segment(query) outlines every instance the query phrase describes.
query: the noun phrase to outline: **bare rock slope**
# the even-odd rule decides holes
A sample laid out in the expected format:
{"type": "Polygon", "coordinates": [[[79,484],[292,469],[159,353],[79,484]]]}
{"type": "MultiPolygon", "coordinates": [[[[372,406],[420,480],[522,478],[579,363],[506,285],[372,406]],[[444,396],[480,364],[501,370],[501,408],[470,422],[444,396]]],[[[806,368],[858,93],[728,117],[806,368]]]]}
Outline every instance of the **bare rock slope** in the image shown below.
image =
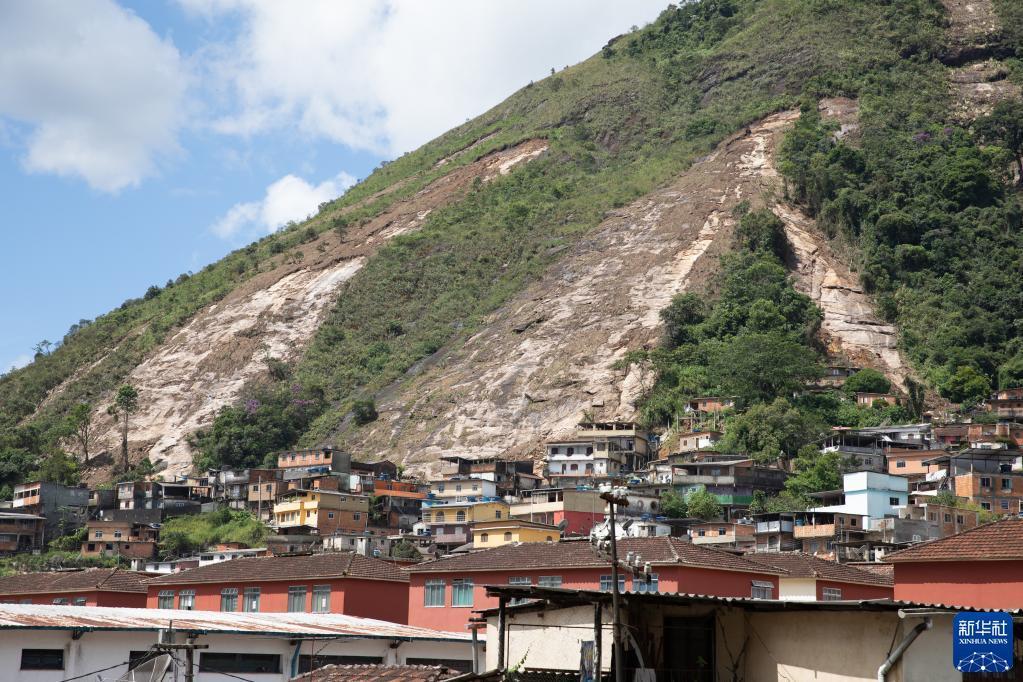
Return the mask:
{"type": "MultiPolygon", "coordinates": [[[[606,419],[634,417],[637,402],[654,378],[640,368],[619,363],[629,351],[657,344],[661,330],[659,313],[679,291],[702,288],[716,271],[719,256],[731,246],[734,206],[747,199],[755,206],[770,206],[784,218],[790,239],[796,244],[798,283],[824,308],[827,343],[837,353],[846,353],[901,380],[902,364],[895,349],[894,330],[878,323],[865,296],[850,273],[816,235],[814,222],[780,201],[780,180],[773,162],[775,150],[798,113],[782,111],[726,141],[669,186],[616,211],[535,283],[494,314],[486,328],[456,349],[445,352],[427,370],[379,397],[380,420],[358,432],[349,446],[364,456],[397,458],[426,469],[443,453],[535,455],[542,440],[570,433],[585,412],[606,419]]],[[[850,103],[830,103],[849,115],[850,103]]]]}
{"type": "MultiPolygon", "coordinates": [[[[222,300],[201,311],[132,372],[127,380],[140,391],[140,409],[132,418],[133,457],[149,456],[154,464],[172,474],[189,471],[192,461],[187,439],[196,430],[210,424],[218,409],[236,400],[243,386],[267,371],[265,357],[293,360],[313,335],[341,284],[355,275],[380,246],[396,236],[420,228],[431,211],[461,197],[477,177],[487,181],[511,171],[514,166],[537,157],[548,148],[545,140],[531,140],[505,150],[495,152],[437,179],[410,198],[398,202],[366,224],[351,228],[342,240],[332,231],[301,247],[302,259],[292,258],[267,272],[257,275],[222,300]]],[[[119,441],[116,428],[109,416],[98,410],[93,417],[102,441],[113,451],[119,441]]],[[[98,404],[109,404],[109,397],[98,404]]]]}

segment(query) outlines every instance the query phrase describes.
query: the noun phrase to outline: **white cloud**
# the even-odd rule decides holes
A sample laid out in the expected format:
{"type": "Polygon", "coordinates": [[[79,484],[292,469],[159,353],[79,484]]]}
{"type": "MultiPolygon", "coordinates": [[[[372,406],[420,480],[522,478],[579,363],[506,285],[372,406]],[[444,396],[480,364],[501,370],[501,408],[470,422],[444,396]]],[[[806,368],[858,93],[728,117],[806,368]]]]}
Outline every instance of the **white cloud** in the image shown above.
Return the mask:
{"type": "Polygon", "coordinates": [[[155,172],[160,157],[178,152],[176,133],[183,121],[183,102],[188,80],[180,55],[171,42],[160,39],[145,21],[109,0],[36,0],[0,3],[0,115],[28,126],[23,163],[28,171],[80,177],[97,190],[112,192],[138,184],[142,178],[155,172]]]}
{"type": "Polygon", "coordinates": [[[241,29],[234,42],[211,49],[209,71],[216,92],[230,91],[232,103],[213,126],[224,133],[249,134],[293,126],[309,135],[328,139],[357,148],[392,154],[409,150],[497,103],[524,83],[594,54],[610,37],[654,18],[668,3],[664,0],[560,0],[529,0],[424,2],[420,0],[387,0],[376,3],[309,0],[296,12],[293,3],[252,0],[178,0],[187,9],[214,22],[227,14],[240,20],[241,29]]]}
{"type": "Polygon", "coordinates": [[[211,227],[211,231],[219,237],[227,239],[256,230],[271,232],[293,220],[301,220],[315,213],[321,203],[336,198],[355,183],[355,178],[343,172],[336,176],[314,186],[305,180],[292,174],[286,175],[268,186],[263,198],[259,201],[235,204],[226,214],[211,227]]]}

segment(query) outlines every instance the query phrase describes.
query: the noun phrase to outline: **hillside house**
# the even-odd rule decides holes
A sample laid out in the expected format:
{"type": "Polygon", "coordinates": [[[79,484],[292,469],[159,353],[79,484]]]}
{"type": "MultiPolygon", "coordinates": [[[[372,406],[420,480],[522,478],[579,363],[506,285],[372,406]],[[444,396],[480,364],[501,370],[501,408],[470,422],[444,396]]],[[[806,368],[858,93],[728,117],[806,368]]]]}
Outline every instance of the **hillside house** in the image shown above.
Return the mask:
{"type": "Polygon", "coordinates": [[[277,469],[297,469],[316,467],[324,467],[331,472],[347,474],[351,473],[351,454],[341,452],[330,447],[285,451],[277,454],[277,469]]]}
{"type": "Polygon", "coordinates": [[[80,569],[16,574],[0,578],[0,603],[73,605],[79,606],[141,607],[145,606],[146,584],[150,577],[146,574],[114,568],[80,569]]]}
{"type": "Polygon", "coordinates": [[[295,489],[282,493],[274,506],[274,528],[286,532],[299,532],[299,528],[318,535],[329,535],[339,530],[362,532],[368,527],[369,509],[368,497],[326,490],[295,489]]]}
{"type": "Polygon", "coordinates": [[[699,414],[719,413],[735,407],[734,398],[712,396],[710,397],[701,397],[693,399],[688,402],[687,407],[690,411],[699,414]]]}
{"type": "Polygon", "coordinates": [[[799,544],[794,537],[794,512],[766,512],[751,515],[753,523],[756,552],[783,552],[796,550],[799,544]]]}
{"type": "Polygon", "coordinates": [[[693,544],[744,551],[753,550],[756,544],[755,527],[753,521],[747,520],[745,521],[709,521],[693,523],[689,528],[690,538],[693,544]]]}
{"type": "Polygon", "coordinates": [[[39,515],[34,514],[0,511],[0,554],[9,554],[42,549],[44,537],[45,518],[39,515]]]}
{"type": "MultiPolygon", "coordinates": [[[[474,610],[497,607],[497,599],[486,595],[485,585],[530,585],[576,589],[609,590],[611,585],[609,559],[598,554],[589,541],[573,540],[554,543],[512,544],[417,564],[410,567],[409,624],[449,631],[463,631],[474,610]]],[[[617,546],[622,558],[632,551],[654,567],[650,578],[623,576],[624,589],[643,592],[682,592],[724,596],[778,595],[778,576],[785,574],[784,570],[758,565],[730,553],[696,545],[671,537],[621,539],[617,546]]]]}
{"type": "Polygon", "coordinates": [[[987,524],[941,539],[923,543],[886,556],[884,561],[894,565],[895,599],[927,603],[1003,610],[1023,608],[1023,519],[1015,518],[987,524]]]}
{"type": "Polygon", "coordinates": [[[834,560],[842,560],[846,558],[843,546],[852,543],[859,543],[867,537],[868,529],[864,527],[862,515],[853,513],[811,511],[791,512],[792,523],[792,537],[795,544],[794,549],[808,555],[821,557],[834,560]]]}
{"type": "Polygon", "coordinates": [[[997,416],[999,420],[1010,421],[1023,421],[1023,387],[1017,387],[998,391],[986,404],[987,408],[997,416]]]}
{"type": "Polygon", "coordinates": [[[439,459],[447,464],[447,469],[443,472],[446,477],[455,476],[474,477],[495,482],[498,496],[517,495],[524,491],[538,487],[541,479],[533,473],[533,460],[515,460],[491,456],[446,456],[439,459]]]}
{"type": "Polygon", "coordinates": [[[88,516],[89,491],[83,487],[71,487],[52,482],[34,481],[14,485],[11,511],[44,517],[44,541],[69,533],[83,526],[88,516]]]}
{"type": "Polygon", "coordinates": [[[877,404],[892,406],[898,405],[899,400],[897,396],[893,394],[883,393],[861,392],[856,392],[855,399],[858,406],[865,407],[872,407],[877,404]]]}
{"type": "Polygon", "coordinates": [[[757,464],[750,458],[736,458],[721,460],[715,459],[673,464],[671,485],[684,494],[704,489],[713,494],[726,511],[726,519],[741,516],[752,502],[754,491],[759,490],[771,495],[781,492],[790,473],[780,469],[757,464]]]}
{"type": "Polygon", "coordinates": [[[547,525],[560,526],[564,523],[563,534],[567,536],[572,535],[588,535],[593,526],[603,520],[605,504],[599,497],[599,492],[592,489],[554,488],[545,488],[523,492],[520,501],[511,505],[509,512],[513,517],[547,525]]]}
{"type": "Polygon", "coordinates": [[[82,557],[121,557],[129,559],[151,559],[155,557],[159,538],[159,527],[154,524],[137,523],[129,521],[101,520],[93,520],[86,523],[87,535],[81,546],[82,557]]]}
{"type": "MultiPolygon", "coordinates": [[[[843,477],[843,488],[839,496],[840,503],[814,508],[813,511],[859,515],[862,519],[862,526],[870,527],[870,521],[890,516],[897,516],[899,508],[908,505],[908,480],[904,477],[872,472],[847,473],[843,477]]],[[[811,497],[826,498],[828,493],[811,495],[811,497]]]]}
{"type": "Polygon", "coordinates": [[[1023,424],[1007,421],[1002,421],[994,424],[974,423],[967,425],[967,440],[970,448],[987,448],[1008,447],[1015,448],[1023,445],[1023,424]]]}
{"type": "Polygon", "coordinates": [[[472,538],[471,528],[474,523],[501,520],[507,520],[510,516],[510,506],[503,501],[493,498],[484,498],[470,501],[444,500],[427,500],[423,502],[422,523],[436,544],[450,549],[469,543],[472,538]]]}
{"type": "Polygon", "coordinates": [[[698,430],[690,432],[686,432],[679,435],[678,440],[678,448],[680,452],[695,451],[713,447],[719,442],[723,435],[722,432],[714,430],[698,430]]]}
{"type": "Polygon", "coordinates": [[[455,475],[430,481],[430,499],[464,501],[469,499],[488,498],[497,498],[497,485],[495,481],[484,479],[478,475],[455,475]]]}
{"type": "Polygon", "coordinates": [[[491,548],[514,543],[541,542],[557,542],[561,536],[559,528],[555,526],[512,518],[508,519],[474,523],[472,527],[472,545],[474,550],[491,548]]]}
{"type": "Polygon", "coordinates": [[[943,454],[927,461],[946,472],[944,483],[956,496],[980,505],[982,509],[1004,514],[1018,514],[1023,508],[1023,469],[1020,465],[1021,451],[1004,449],[978,449],[970,448],[957,453],[943,454]]]}
{"type": "Polygon", "coordinates": [[[157,577],[148,582],[146,606],[150,608],[263,613],[270,612],[313,613],[337,613],[404,623],[407,615],[408,577],[392,563],[350,552],[333,552],[321,554],[244,558],[216,563],[189,570],[157,577]]]}

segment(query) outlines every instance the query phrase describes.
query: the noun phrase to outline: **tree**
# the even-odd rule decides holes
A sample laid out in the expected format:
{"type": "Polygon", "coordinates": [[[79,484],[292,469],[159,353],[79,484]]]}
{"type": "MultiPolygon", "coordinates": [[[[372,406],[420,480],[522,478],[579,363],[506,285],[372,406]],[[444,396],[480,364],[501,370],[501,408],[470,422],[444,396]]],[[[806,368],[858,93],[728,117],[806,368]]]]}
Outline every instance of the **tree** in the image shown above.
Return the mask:
{"type": "Polygon", "coordinates": [[[762,462],[771,461],[784,456],[794,456],[800,448],[816,439],[822,427],[814,418],[802,412],[782,397],[769,404],[757,404],[744,413],[734,417],[727,422],[724,436],[720,445],[722,451],[747,454],[762,462]]]}
{"type": "Polygon", "coordinates": [[[675,519],[686,518],[688,514],[688,507],[685,498],[680,494],[673,490],[666,490],[660,497],[660,509],[663,515],[669,518],[675,519]]]}
{"type": "Polygon", "coordinates": [[[114,402],[108,409],[108,413],[121,422],[122,443],[121,441],[122,467],[126,472],[130,467],[128,452],[128,432],[130,415],[137,411],[139,403],[139,393],[131,384],[124,384],[118,390],[114,402]]]}
{"type": "Polygon", "coordinates": [[[989,143],[1002,146],[1011,153],[1017,166],[1018,175],[1017,183],[1023,184],[1023,102],[1015,101],[1003,101],[996,105],[991,114],[978,120],[976,124],[976,129],[981,139],[989,143]]]}
{"type": "Polygon", "coordinates": [[[78,464],[74,458],[62,451],[57,451],[42,460],[38,469],[30,475],[30,479],[52,482],[70,486],[77,485],[80,481],[78,464]]]}
{"type": "Polygon", "coordinates": [[[85,402],[79,402],[70,411],[67,417],[67,425],[73,436],[80,446],[82,450],[85,464],[89,462],[90,454],[90,447],[94,435],[91,418],[92,404],[85,402]]]}
{"type": "Polygon", "coordinates": [[[422,559],[422,555],[414,544],[410,541],[406,539],[402,539],[391,547],[391,557],[398,559],[417,560],[422,559]]]}
{"type": "Polygon", "coordinates": [[[353,403],[352,412],[353,418],[356,424],[360,426],[370,423],[378,418],[378,413],[376,409],[375,402],[371,399],[365,400],[357,400],[353,403]]]}
{"type": "Polygon", "coordinates": [[[785,483],[786,491],[797,497],[805,497],[811,493],[837,489],[842,486],[842,475],[841,471],[842,457],[838,452],[819,452],[815,446],[807,445],[800,449],[798,454],[793,463],[794,474],[785,483]]]}
{"type": "Polygon", "coordinates": [[[889,392],[891,388],[891,382],[880,372],[871,368],[865,368],[856,372],[847,378],[843,386],[846,391],[851,394],[856,393],[876,393],[885,394],[889,392]]]}
{"type": "Polygon", "coordinates": [[[1023,351],[1019,352],[999,367],[998,372],[998,385],[999,389],[1005,389],[1019,387],[1023,387],[1023,351]]]}
{"type": "Polygon", "coordinates": [[[753,252],[759,252],[771,254],[782,260],[785,258],[788,245],[784,229],[784,223],[772,212],[766,209],[748,213],[741,218],[736,228],[735,233],[736,240],[741,247],[753,252]]]}
{"type": "Polygon", "coordinates": [[[940,490],[934,497],[934,503],[938,505],[952,507],[957,507],[961,504],[959,498],[950,490],[940,490]]]}
{"type": "Polygon", "coordinates": [[[716,497],[705,489],[700,489],[690,494],[685,500],[688,510],[688,515],[697,518],[704,520],[713,520],[721,518],[723,511],[721,506],[716,497]]]}
{"type": "Polygon", "coordinates": [[[951,401],[961,403],[979,402],[988,396],[991,390],[990,379],[973,365],[960,365],[955,372],[942,386],[942,393],[951,401]]]}
{"type": "Polygon", "coordinates": [[[706,314],[706,307],[702,299],[694,293],[687,292],[675,295],[668,306],[660,311],[659,315],[665,326],[664,331],[665,345],[669,348],[675,348],[685,343],[691,343],[695,340],[692,327],[702,322],[706,314]]]}
{"type": "Polygon", "coordinates": [[[808,347],[791,340],[780,332],[744,334],[714,345],[709,354],[709,374],[711,381],[719,386],[725,395],[735,396],[741,405],[771,400],[778,396],[790,394],[804,388],[808,382],[820,376],[821,372],[815,352],[808,347]]]}

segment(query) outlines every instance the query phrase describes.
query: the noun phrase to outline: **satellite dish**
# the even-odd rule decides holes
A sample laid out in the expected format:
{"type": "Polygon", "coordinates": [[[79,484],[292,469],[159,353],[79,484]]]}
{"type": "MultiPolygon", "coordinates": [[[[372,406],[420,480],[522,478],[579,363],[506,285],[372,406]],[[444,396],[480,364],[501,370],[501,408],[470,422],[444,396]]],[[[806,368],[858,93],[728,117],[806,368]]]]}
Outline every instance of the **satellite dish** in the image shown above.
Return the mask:
{"type": "Polygon", "coordinates": [[[172,664],[172,657],[168,654],[161,654],[149,659],[126,672],[118,679],[118,682],[162,682],[170,669],[172,664]]]}
{"type": "Polygon", "coordinates": [[[557,529],[558,527],[559,531],[564,532],[567,528],[569,524],[567,520],[568,519],[562,519],[557,525],[557,529]]]}

